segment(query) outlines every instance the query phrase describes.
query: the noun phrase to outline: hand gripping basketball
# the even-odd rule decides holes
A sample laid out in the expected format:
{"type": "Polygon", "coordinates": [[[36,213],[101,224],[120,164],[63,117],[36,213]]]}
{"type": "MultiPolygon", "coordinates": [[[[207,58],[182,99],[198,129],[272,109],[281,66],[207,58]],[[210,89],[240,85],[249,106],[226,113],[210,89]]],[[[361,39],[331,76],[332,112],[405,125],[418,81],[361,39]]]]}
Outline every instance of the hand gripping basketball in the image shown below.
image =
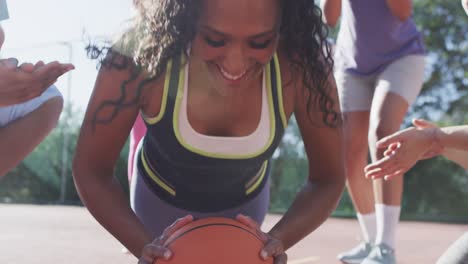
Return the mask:
{"type": "Polygon", "coordinates": [[[247,226],[256,231],[257,235],[261,238],[265,246],[263,248],[260,254],[263,259],[267,259],[270,257],[274,257],[274,264],[287,264],[287,255],[284,251],[283,243],[278,239],[268,234],[261,231],[260,226],[251,218],[247,216],[243,215],[238,215],[236,218],[237,220],[247,226]]]}
{"type": "Polygon", "coordinates": [[[172,225],[166,228],[161,236],[157,238],[151,243],[145,246],[142,251],[142,254],[137,264],[151,264],[156,262],[160,258],[166,259],[170,259],[173,253],[165,246],[166,242],[172,234],[184,226],[192,222],[193,222],[193,216],[189,215],[175,221],[172,225]]]}

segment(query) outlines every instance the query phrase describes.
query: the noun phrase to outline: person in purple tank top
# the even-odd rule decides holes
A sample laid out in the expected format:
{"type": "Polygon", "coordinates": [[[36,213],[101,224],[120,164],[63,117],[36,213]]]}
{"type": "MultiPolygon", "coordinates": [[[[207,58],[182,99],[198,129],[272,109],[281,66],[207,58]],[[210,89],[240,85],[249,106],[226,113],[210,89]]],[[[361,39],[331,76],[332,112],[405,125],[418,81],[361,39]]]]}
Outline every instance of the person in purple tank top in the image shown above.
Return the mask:
{"type": "Polygon", "coordinates": [[[425,50],[422,37],[411,18],[412,8],[412,0],[322,0],[323,19],[330,26],[334,27],[341,15],[340,28],[334,53],[335,65],[334,74],[339,94],[340,104],[344,118],[344,137],[347,186],[357,212],[357,218],[361,226],[364,242],[349,251],[337,256],[343,263],[361,263],[365,264],[384,263],[396,263],[395,252],[395,235],[399,220],[403,181],[401,177],[384,182],[380,180],[369,181],[365,178],[363,169],[367,165],[369,151],[373,162],[383,157],[382,150],[376,149],[376,141],[398,130],[409,107],[415,100],[423,84],[425,60],[425,50]]]}
{"type": "MultiPolygon", "coordinates": [[[[437,125],[422,119],[414,119],[413,122],[414,127],[397,132],[379,141],[377,145],[380,149],[385,149],[384,156],[380,160],[368,165],[365,169],[366,177],[371,178],[384,178],[385,180],[401,176],[415,164],[417,160],[430,158],[431,156],[441,155],[468,170],[468,125],[464,125],[448,127],[438,127],[437,125]]],[[[436,264],[464,264],[468,263],[468,232],[466,232],[450,245],[437,261],[436,264]]],[[[468,16],[468,0],[462,0],[461,3],[468,16]]]]}

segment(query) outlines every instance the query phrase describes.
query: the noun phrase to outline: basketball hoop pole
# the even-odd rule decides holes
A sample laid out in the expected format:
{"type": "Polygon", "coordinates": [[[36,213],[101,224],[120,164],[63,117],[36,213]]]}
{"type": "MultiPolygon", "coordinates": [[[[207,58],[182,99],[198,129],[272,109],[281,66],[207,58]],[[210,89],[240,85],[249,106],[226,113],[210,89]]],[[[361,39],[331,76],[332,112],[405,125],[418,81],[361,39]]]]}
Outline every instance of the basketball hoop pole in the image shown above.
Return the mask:
{"type": "MultiPolygon", "coordinates": [[[[60,194],[59,201],[60,203],[64,203],[66,199],[67,189],[67,183],[68,161],[68,155],[69,135],[69,131],[65,131],[68,127],[69,118],[71,117],[71,96],[72,76],[72,72],[69,72],[68,75],[66,95],[64,102],[64,110],[65,115],[64,120],[63,136],[62,153],[61,180],[60,194]]],[[[60,44],[66,46],[68,49],[68,62],[72,64],[73,56],[73,46],[71,42],[65,42],[60,42],[60,44]]]]}

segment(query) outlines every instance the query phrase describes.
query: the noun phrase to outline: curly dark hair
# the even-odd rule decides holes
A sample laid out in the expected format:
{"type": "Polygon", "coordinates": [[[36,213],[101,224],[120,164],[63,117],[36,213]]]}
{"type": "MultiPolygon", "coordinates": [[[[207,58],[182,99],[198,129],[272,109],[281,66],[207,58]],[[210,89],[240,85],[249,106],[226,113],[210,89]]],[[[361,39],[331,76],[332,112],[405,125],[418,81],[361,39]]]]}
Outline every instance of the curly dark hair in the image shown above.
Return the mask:
{"type": "MultiPolygon", "coordinates": [[[[169,60],[187,50],[196,33],[196,27],[200,12],[201,0],[143,0],[136,3],[138,13],[131,28],[124,34],[117,45],[102,47],[95,45],[88,45],[87,50],[89,56],[94,59],[100,59],[100,66],[105,67],[131,70],[131,77],[120,85],[121,93],[119,99],[105,101],[95,112],[93,124],[110,122],[117,114],[120,109],[137,104],[141,91],[146,84],[160,77],[165,70],[166,65],[169,60]],[[143,70],[151,75],[139,84],[136,97],[129,100],[126,96],[126,88],[129,82],[134,81],[143,70]],[[99,118],[99,112],[106,107],[114,107],[111,116],[106,118],[99,118]]],[[[319,7],[312,0],[275,0],[280,2],[282,19],[280,29],[280,46],[294,67],[294,72],[301,74],[307,98],[307,107],[310,113],[317,110],[322,112],[322,122],[332,128],[339,124],[340,116],[334,107],[336,103],[331,96],[332,88],[327,80],[332,72],[333,64],[330,45],[327,40],[328,30],[321,18],[322,13],[319,7]]]]}

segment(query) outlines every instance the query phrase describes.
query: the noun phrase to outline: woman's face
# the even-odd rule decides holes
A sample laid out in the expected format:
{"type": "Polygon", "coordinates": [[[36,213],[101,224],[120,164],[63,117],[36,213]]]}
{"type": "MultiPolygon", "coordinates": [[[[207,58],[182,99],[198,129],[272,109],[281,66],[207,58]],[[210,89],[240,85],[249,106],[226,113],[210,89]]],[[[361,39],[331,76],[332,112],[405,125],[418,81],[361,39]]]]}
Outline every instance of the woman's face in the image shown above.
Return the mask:
{"type": "Polygon", "coordinates": [[[205,62],[208,70],[217,89],[222,89],[221,93],[229,93],[237,87],[244,87],[253,81],[258,80],[263,68],[270,60],[276,49],[279,35],[279,9],[277,1],[267,0],[203,0],[201,13],[195,38],[192,44],[192,55],[198,57],[205,62]]]}

